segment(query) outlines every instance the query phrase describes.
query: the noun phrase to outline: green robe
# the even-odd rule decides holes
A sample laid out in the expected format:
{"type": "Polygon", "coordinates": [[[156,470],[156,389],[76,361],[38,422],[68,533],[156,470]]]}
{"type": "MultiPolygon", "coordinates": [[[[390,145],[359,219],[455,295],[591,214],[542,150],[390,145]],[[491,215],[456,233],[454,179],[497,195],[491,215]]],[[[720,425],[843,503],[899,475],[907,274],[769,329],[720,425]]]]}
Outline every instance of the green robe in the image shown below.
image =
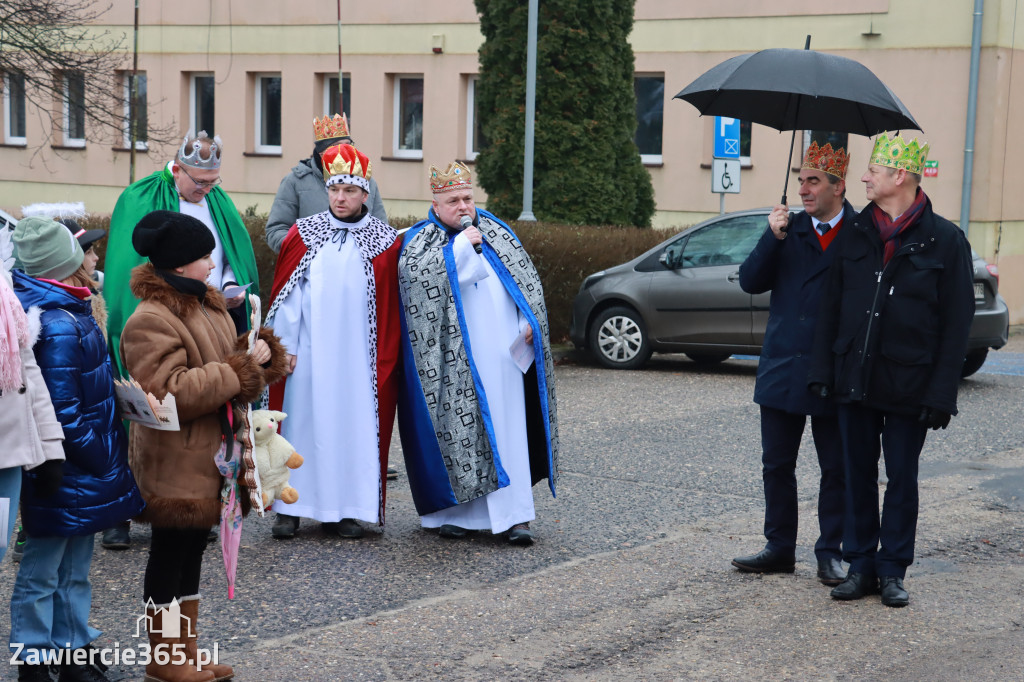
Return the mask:
{"type": "MultiPolygon", "coordinates": [[[[147,261],[134,250],[131,237],[135,226],[144,215],[155,210],[179,211],[179,196],[171,171],[165,168],[135,182],[122,192],[112,214],[104,267],[104,295],[108,309],[108,337],[109,349],[116,369],[123,378],[128,376],[120,355],[120,337],[126,321],[138,304],[129,287],[132,269],[147,261]]],[[[258,273],[250,237],[233,202],[220,187],[215,187],[207,196],[207,202],[225,254],[239,284],[253,283],[249,291],[255,293],[259,291],[258,273]]],[[[251,310],[246,299],[247,320],[251,310]]]]}

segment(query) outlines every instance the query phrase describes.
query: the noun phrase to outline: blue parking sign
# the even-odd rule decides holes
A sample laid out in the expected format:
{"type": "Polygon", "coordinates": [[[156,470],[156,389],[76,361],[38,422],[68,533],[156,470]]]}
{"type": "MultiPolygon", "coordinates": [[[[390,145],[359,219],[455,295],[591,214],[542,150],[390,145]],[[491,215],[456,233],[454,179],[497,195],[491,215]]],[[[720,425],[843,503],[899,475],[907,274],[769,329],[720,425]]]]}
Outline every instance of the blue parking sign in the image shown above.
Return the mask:
{"type": "Polygon", "coordinates": [[[720,116],[715,116],[714,150],[713,155],[716,158],[740,158],[740,119],[720,116]]]}

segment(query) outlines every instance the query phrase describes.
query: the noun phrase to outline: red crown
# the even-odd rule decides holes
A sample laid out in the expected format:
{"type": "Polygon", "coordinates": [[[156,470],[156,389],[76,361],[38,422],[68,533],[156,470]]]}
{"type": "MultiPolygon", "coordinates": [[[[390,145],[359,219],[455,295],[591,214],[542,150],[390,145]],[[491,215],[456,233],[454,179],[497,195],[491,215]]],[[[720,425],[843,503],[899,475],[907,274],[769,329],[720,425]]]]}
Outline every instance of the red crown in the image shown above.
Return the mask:
{"type": "Polygon", "coordinates": [[[802,168],[816,170],[826,173],[845,180],[849,162],[849,157],[844,149],[840,147],[834,150],[829,142],[820,148],[816,142],[812,142],[806,153],[802,168]]]}
{"type": "Polygon", "coordinates": [[[328,185],[339,183],[352,184],[359,186],[368,191],[369,186],[368,179],[372,176],[371,163],[367,156],[357,150],[354,146],[347,144],[333,145],[323,152],[321,156],[323,178],[328,185]]]}

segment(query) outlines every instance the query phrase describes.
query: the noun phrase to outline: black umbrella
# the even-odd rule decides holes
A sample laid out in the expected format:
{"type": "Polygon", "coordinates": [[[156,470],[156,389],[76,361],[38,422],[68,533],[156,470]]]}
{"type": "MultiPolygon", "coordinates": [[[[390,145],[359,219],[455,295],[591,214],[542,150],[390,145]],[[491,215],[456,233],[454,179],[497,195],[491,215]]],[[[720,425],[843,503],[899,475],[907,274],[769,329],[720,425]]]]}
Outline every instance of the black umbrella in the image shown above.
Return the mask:
{"type": "MultiPolygon", "coordinates": [[[[692,103],[702,115],[721,115],[761,124],[780,130],[794,130],[806,129],[835,131],[871,136],[887,130],[921,129],[908,110],[890,89],[865,66],[851,59],[809,50],[809,35],[805,49],[768,49],[731,58],[707,71],[674,97],[692,103]]],[[[788,189],[789,170],[787,162],[786,185],[788,189]]],[[[781,203],[786,203],[785,188],[781,203]]]]}

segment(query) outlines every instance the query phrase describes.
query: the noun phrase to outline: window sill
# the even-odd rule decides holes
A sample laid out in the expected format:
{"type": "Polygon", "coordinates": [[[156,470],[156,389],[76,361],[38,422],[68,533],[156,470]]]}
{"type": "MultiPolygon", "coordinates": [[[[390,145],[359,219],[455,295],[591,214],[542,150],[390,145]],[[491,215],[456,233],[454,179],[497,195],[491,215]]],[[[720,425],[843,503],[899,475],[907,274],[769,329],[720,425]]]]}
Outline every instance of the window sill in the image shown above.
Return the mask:
{"type": "Polygon", "coordinates": [[[279,158],[283,157],[283,153],[279,152],[242,152],[243,157],[253,157],[257,158],[261,157],[270,158],[279,158]]]}
{"type": "MultiPolygon", "coordinates": [[[[128,152],[132,151],[130,147],[114,147],[111,151],[120,152],[128,152]]],[[[149,150],[148,147],[139,147],[137,146],[135,150],[138,153],[148,153],[149,150]]]]}
{"type": "Polygon", "coordinates": [[[51,149],[60,150],[68,150],[83,151],[87,148],[85,144],[79,145],[71,145],[51,144],[50,147],[51,149]]]}
{"type": "Polygon", "coordinates": [[[5,142],[0,142],[0,147],[9,148],[19,148],[23,149],[27,148],[27,143],[23,142],[19,143],[5,142]]]}
{"type": "Polygon", "coordinates": [[[422,156],[418,157],[406,156],[385,156],[381,157],[381,161],[390,161],[411,162],[415,162],[419,163],[423,161],[422,156]]]}

